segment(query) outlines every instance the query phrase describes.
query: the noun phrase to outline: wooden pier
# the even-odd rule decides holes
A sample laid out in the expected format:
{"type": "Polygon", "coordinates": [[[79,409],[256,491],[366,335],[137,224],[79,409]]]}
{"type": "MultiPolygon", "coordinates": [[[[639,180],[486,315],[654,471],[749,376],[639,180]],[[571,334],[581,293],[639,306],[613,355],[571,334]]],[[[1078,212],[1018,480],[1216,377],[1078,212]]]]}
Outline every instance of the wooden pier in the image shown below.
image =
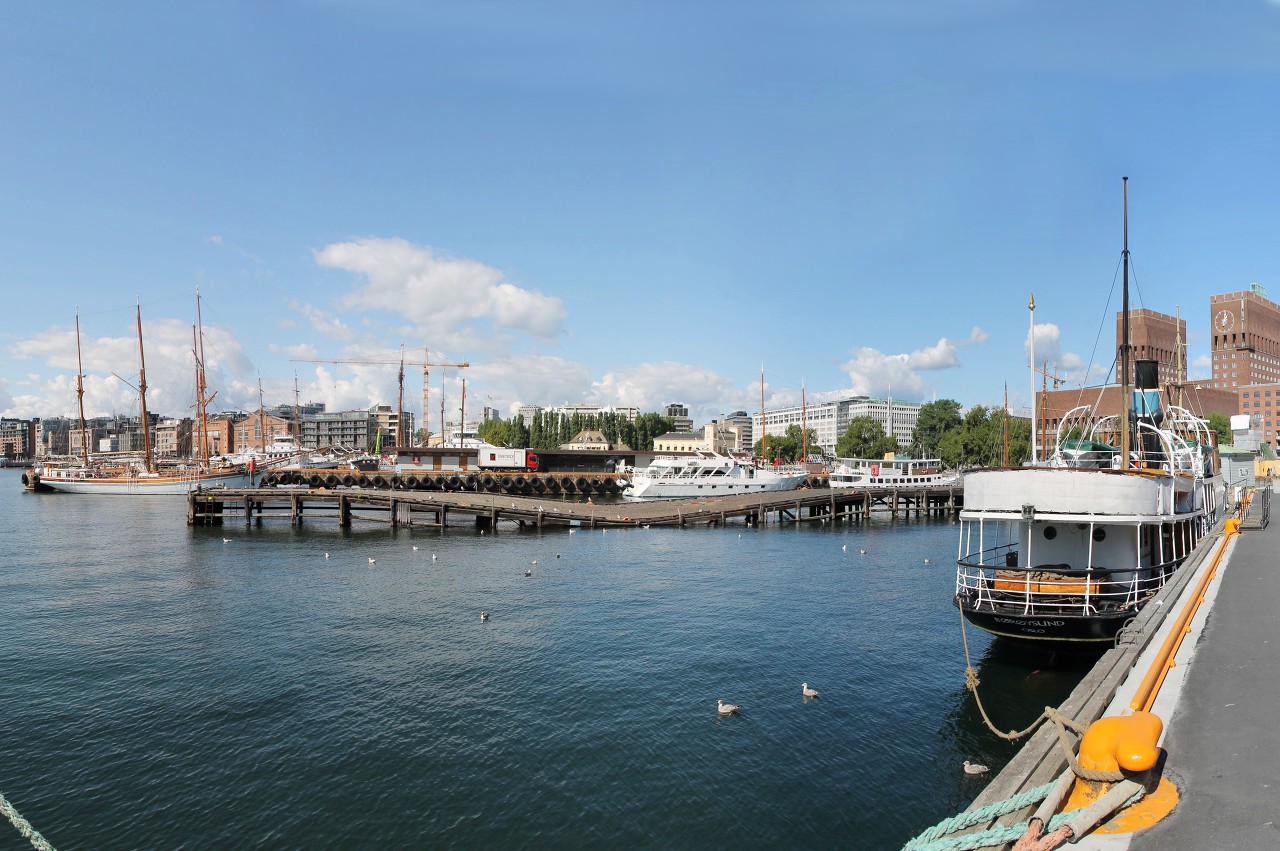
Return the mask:
{"type": "Polygon", "coordinates": [[[723,525],[731,521],[752,525],[863,520],[875,513],[893,517],[952,516],[962,504],[962,487],[954,486],[922,490],[805,488],[801,490],[687,499],[595,503],[590,499],[573,501],[545,496],[457,492],[429,492],[387,489],[267,487],[244,489],[214,489],[195,491],[187,499],[188,525],[221,525],[231,519],[249,524],[267,519],[287,519],[295,527],[307,520],[335,519],[345,529],[357,522],[374,522],[392,525],[446,527],[451,515],[471,515],[479,528],[495,529],[504,521],[519,528],[723,525]]]}

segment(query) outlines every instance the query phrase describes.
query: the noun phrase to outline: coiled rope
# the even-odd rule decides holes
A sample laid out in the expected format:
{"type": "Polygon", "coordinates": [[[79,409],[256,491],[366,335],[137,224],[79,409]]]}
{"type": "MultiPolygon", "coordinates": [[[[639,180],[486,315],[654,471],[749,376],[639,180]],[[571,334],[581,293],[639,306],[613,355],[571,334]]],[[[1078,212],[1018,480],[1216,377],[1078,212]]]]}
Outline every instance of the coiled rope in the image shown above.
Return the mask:
{"type": "Polygon", "coordinates": [[[33,847],[39,851],[55,851],[54,847],[22,816],[0,792],[0,813],[4,814],[21,835],[30,841],[33,847]]]}

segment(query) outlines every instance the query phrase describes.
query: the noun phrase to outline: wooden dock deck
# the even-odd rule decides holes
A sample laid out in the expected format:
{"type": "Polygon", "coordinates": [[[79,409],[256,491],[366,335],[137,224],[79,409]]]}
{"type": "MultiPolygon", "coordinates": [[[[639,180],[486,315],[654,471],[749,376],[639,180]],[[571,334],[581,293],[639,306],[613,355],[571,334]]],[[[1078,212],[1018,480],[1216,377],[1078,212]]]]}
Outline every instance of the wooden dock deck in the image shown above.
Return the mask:
{"type": "Polygon", "coordinates": [[[244,489],[214,489],[195,491],[187,499],[188,525],[220,525],[232,518],[248,524],[267,519],[287,519],[295,527],[313,519],[335,519],[343,529],[358,521],[445,527],[451,515],[471,515],[479,528],[495,528],[504,521],[520,527],[599,527],[721,525],[736,520],[748,525],[857,520],[878,512],[896,516],[951,515],[960,508],[963,488],[954,486],[921,490],[808,488],[792,491],[687,499],[596,503],[587,498],[574,501],[546,496],[456,492],[429,492],[387,489],[268,487],[244,489]]]}

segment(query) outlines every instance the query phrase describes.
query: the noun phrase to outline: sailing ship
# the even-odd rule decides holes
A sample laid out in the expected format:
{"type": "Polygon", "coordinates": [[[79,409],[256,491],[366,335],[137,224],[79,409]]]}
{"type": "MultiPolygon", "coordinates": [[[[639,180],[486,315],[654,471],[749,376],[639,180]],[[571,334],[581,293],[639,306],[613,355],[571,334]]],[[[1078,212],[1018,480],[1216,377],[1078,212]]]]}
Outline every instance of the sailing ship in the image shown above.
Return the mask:
{"type": "Polygon", "coordinates": [[[1119,353],[1120,415],[1100,416],[1088,405],[1073,409],[1061,422],[1053,450],[1040,460],[1033,435],[1031,463],[1025,467],[975,471],[965,474],[954,603],[969,623],[1006,640],[1053,649],[1105,649],[1179,568],[1224,511],[1224,488],[1214,438],[1207,422],[1179,406],[1162,404],[1157,361],[1138,360],[1134,370],[1136,389],[1131,392],[1128,290],[1127,187],[1126,183],[1122,340],[1119,353]]]}
{"type": "Polygon", "coordinates": [[[251,484],[251,475],[241,466],[213,467],[209,461],[205,407],[207,399],[203,365],[203,340],[199,317],[199,296],[197,292],[197,322],[193,329],[193,351],[196,363],[196,379],[201,460],[158,468],[151,453],[149,417],[146,406],[145,354],[143,346],[140,300],[137,309],[137,328],[140,364],[138,389],[140,402],[143,457],[113,464],[95,462],[90,458],[83,402],[83,370],[80,348],[78,313],[76,319],[77,377],[82,463],[75,465],[43,464],[24,471],[21,484],[28,490],[89,494],[154,495],[186,494],[197,489],[215,487],[243,487],[251,484]]]}

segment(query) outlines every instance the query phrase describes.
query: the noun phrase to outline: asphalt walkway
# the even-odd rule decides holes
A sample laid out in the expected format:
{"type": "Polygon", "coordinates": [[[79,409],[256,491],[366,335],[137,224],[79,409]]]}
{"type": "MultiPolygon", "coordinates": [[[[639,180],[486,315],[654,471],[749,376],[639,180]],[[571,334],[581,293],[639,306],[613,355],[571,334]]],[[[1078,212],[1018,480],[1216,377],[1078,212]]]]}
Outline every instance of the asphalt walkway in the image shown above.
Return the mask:
{"type": "Polygon", "coordinates": [[[1168,756],[1165,773],[1179,786],[1181,799],[1174,812],[1157,825],[1132,837],[1130,847],[1139,851],[1169,851],[1183,849],[1280,849],[1280,523],[1273,522],[1266,529],[1245,531],[1236,542],[1171,719],[1164,743],[1168,756]]]}

